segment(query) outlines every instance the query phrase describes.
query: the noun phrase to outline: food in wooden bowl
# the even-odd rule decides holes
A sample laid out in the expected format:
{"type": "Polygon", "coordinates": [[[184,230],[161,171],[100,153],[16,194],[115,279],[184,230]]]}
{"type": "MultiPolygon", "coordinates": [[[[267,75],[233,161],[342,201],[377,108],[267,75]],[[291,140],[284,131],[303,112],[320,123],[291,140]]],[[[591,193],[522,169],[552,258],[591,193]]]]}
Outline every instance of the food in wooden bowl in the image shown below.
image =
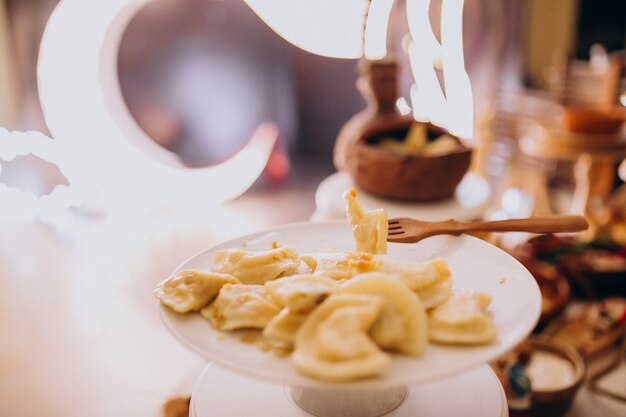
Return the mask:
{"type": "Polygon", "coordinates": [[[562,118],[564,126],[569,130],[576,132],[585,133],[607,134],[619,132],[626,118],[626,109],[617,107],[619,108],[606,109],[589,107],[575,106],[563,106],[562,118]]]}
{"type": "Polygon", "coordinates": [[[349,145],[346,151],[346,169],[359,187],[377,196],[416,201],[432,201],[444,199],[452,196],[455,189],[468,170],[471,160],[471,149],[462,144],[459,139],[447,133],[442,129],[430,124],[416,122],[408,118],[391,120],[389,123],[373,126],[361,133],[361,139],[349,145]]]}
{"type": "Polygon", "coordinates": [[[550,266],[568,279],[573,293],[578,296],[589,298],[605,297],[615,295],[626,295],[626,252],[623,246],[607,241],[580,242],[571,237],[563,237],[552,235],[541,235],[530,239],[515,249],[515,256],[530,269],[537,263],[550,266]]]}
{"type": "Polygon", "coordinates": [[[626,258],[621,250],[612,250],[608,248],[598,247],[589,247],[580,252],[582,253],[565,256],[562,260],[562,268],[568,276],[575,280],[581,291],[588,293],[593,296],[602,296],[619,295],[626,296],[626,258]]]}
{"type": "Polygon", "coordinates": [[[536,280],[541,291],[542,299],[542,310],[540,319],[537,328],[541,329],[552,319],[562,313],[570,300],[571,292],[569,282],[557,266],[550,262],[549,254],[559,250],[563,247],[563,243],[555,235],[541,235],[530,240],[516,247],[514,251],[514,256],[526,267],[536,280]],[[542,259],[542,256],[547,256],[547,259],[542,259]]]}
{"type": "Polygon", "coordinates": [[[542,295],[542,310],[540,319],[537,326],[539,329],[546,325],[550,320],[556,317],[563,312],[570,300],[570,286],[566,278],[554,266],[547,264],[534,262],[529,264],[522,262],[537,281],[542,295]]]}

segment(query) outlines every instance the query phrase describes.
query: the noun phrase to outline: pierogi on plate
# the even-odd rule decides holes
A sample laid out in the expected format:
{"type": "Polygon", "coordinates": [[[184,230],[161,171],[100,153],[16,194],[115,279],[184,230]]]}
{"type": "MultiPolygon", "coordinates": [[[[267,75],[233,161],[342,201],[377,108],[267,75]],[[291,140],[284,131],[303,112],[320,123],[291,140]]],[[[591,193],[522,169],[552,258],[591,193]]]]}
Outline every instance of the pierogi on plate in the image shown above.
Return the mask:
{"type": "Polygon", "coordinates": [[[280,246],[275,242],[265,250],[226,249],[215,252],[213,261],[205,271],[180,270],[159,284],[154,292],[162,304],[178,313],[199,312],[207,321],[207,325],[228,333],[244,329],[256,331],[263,345],[292,351],[291,358],[296,368],[305,375],[325,381],[342,382],[374,377],[383,373],[397,354],[419,358],[428,348],[428,343],[464,346],[491,343],[497,335],[488,307],[492,297],[488,294],[453,289],[453,278],[445,259],[440,258],[422,262],[402,262],[386,257],[387,216],[384,210],[368,210],[358,203],[356,190],[345,192],[348,219],[355,241],[355,251],[338,253],[322,247],[319,252],[301,254],[294,248],[280,246]]]}

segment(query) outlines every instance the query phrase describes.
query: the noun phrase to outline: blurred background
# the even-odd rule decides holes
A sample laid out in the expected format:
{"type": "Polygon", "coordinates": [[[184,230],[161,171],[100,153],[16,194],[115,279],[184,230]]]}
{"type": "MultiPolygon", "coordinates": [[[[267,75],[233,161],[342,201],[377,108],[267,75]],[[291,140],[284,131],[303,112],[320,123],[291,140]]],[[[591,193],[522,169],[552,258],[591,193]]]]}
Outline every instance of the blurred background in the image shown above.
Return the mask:
{"type": "MultiPolygon", "coordinates": [[[[126,104],[138,124],[161,146],[176,153],[183,162],[191,166],[209,165],[224,160],[241,148],[262,121],[272,120],[280,127],[280,152],[298,163],[292,167],[315,165],[317,174],[309,186],[333,171],[331,152],[339,129],[351,116],[364,107],[363,99],[355,87],[357,72],[356,61],[319,57],[300,50],[279,37],[241,1],[196,0],[192,1],[154,0],[134,17],[122,40],[119,56],[119,78],[126,104]]],[[[464,30],[466,64],[474,92],[476,129],[474,143],[485,140],[505,143],[488,149],[497,154],[493,166],[484,168],[495,177],[502,177],[504,168],[494,165],[514,149],[519,132],[503,121],[528,113],[542,114],[566,81],[560,69],[589,60],[592,45],[597,44],[596,52],[617,59],[624,54],[626,7],[620,0],[569,0],[539,1],[468,0],[465,5],[464,30]]],[[[0,124],[6,128],[47,132],[37,97],[36,68],[39,43],[48,17],[56,4],[54,0],[5,0],[1,7],[0,124]]],[[[402,36],[406,28],[402,14],[404,2],[397,2],[392,15],[389,48],[402,64],[407,63],[402,47],[402,36]]],[[[401,65],[400,96],[408,99],[412,78],[407,65],[401,65]]],[[[275,183],[284,183],[289,176],[283,160],[279,169],[268,169],[275,183]]],[[[614,96],[624,88],[620,85],[614,85],[614,96]]],[[[17,167],[5,170],[5,177],[10,175],[17,167]]],[[[298,177],[298,168],[290,176],[298,177]]]]}
{"type": "MultiPolygon", "coordinates": [[[[308,220],[316,210],[315,193],[320,182],[334,173],[333,148],[341,127],[367,104],[356,87],[359,61],[319,57],[294,47],[276,34],[241,0],[153,0],[134,17],[121,40],[118,65],[119,79],[126,106],[138,124],[158,145],[173,152],[186,166],[199,167],[223,162],[242,148],[262,122],[271,121],[279,127],[280,139],[265,172],[249,191],[222,210],[195,221],[184,217],[111,228],[98,223],[99,217],[80,217],[72,226],[10,225],[0,230],[0,304],[0,416],[158,416],[165,399],[188,393],[204,363],[178,345],[157,318],[151,288],[184,259],[214,241],[281,223],[308,220]],[[40,316],[47,314],[54,318],[52,326],[40,316]],[[146,340],[158,341],[145,350],[146,340]]],[[[600,198],[602,207],[623,182],[616,173],[624,155],[603,159],[604,173],[601,180],[576,178],[577,156],[565,158],[535,148],[550,123],[559,123],[568,105],[613,108],[626,105],[626,0],[466,0],[463,21],[465,60],[474,93],[474,172],[486,179],[493,196],[483,217],[509,217],[593,209],[593,196],[600,198]],[[512,190],[523,190],[530,202],[524,205],[512,190]]],[[[36,67],[40,40],[57,0],[0,0],[0,128],[48,132],[38,99],[36,67]]],[[[0,182],[42,195],[67,181],[55,166],[30,155],[2,163],[0,182]]],[[[407,101],[413,80],[406,55],[404,0],[397,1],[392,12],[388,45],[400,65],[399,95],[407,101]]],[[[611,216],[626,207],[623,190],[613,201],[611,216]]],[[[442,0],[432,0],[433,27],[438,31],[435,17],[442,0]]],[[[586,411],[574,411],[571,416],[584,416],[586,411]]],[[[626,226],[625,214],[618,224],[626,226]]]]}

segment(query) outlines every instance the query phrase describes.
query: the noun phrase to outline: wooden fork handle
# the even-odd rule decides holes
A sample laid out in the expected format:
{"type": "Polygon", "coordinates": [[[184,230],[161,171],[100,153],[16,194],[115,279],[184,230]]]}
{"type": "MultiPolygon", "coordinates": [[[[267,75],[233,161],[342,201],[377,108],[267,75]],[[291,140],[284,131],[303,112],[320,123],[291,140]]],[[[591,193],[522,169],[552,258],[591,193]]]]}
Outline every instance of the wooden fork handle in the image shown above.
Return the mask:
{"type": "Polygon", "coordinates": [[[538,233],[576,232],[586,230],[589,226],[587,221],[583,216],[567,215],[562,216],[544,217],[538,217],[522,219],[514,219],[469,223],[458,223],[460,233],[475,231],[481,231],[504,232],[514,231],[538,233]]]}

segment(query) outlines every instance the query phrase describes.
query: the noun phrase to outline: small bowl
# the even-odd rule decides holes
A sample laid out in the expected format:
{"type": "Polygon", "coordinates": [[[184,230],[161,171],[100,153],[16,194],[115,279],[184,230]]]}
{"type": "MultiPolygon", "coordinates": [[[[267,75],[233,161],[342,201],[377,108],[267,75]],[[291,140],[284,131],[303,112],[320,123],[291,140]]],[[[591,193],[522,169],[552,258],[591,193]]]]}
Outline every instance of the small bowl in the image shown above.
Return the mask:
{"type": "Polygon", "coordinates": [[[579,353],[571,346],[553,337],[542,335],[534,335],[529,339],[531,346],[534,351],[543,351],[554,354],[568,361],[572,364],[574,371],[574,376],[572,381],[565,386],[559,388],[539,390],[532,388],[532,413],[533,417],[556,417],[565,415],[570,408],[577,392],[581,385],[585,374],[585,364],[583,359],[579,353]]]}
{"type": "Polygon", "coordinates": [[[588,107],[567,106],[563,108],[563,122],[565,127],[569,130],[582,133],[597,133],[606,134],[615,133],[620,130],[622,125],[626,120],[626,109],[618,108],[607,110],[588,107]]]}
{"type": "Polygon", "coordinates": [[[561,268],[578,287],[577,290],[588,296],[598,297],[602,298],[617,295],[626,297],[626,259],[620,255],[606,250],[588,249],[581,254],[565,256],[561,262],[561,268]]]}
{"type": "Polygon", "coordinates": [[[539,322],[536,329],[541,329],[550,321],[561,314],[570,301],[571,295],[571,290],[568,280],[561,274],[557,268],[551,265],[537,262],[529,263],[522,262],[533,276],[537,282],[542,295],[542,310],[539,322]]]}
{"type": "MultiPolygon", "coordinates": [[[[346,169],[359,187],[376,196],[413,201],[435,201],[451,197],[470,166],[472,150],[458,142],[461,146],[456,150],[439,154],[424,154],[416,152],[400,152],[381,148],[374,145],[383,137],[389,136],[404,137],[414,120],[410,119],[399,119],[392,124],[373,126],[362,133],[361,139],[350,146],[346,153],[346,169]]],[[[429,138],[433,138],[447,132],[428,123],[429,138]]]]}
{"type": "Polygon", "coordinates": [[[542,296],[542,310],[539,322],[536,330],[540,330],[552,319],[561,314],[570,301],[571,295],[571,288],[567,279],[556,266],[540,260],[537,256],[553,252],[559,249],[563,244],[560,239],[552,235],[541,235],[530,239],[514,248],[513,254],[529,271],[538,283],[542,296]]]}

